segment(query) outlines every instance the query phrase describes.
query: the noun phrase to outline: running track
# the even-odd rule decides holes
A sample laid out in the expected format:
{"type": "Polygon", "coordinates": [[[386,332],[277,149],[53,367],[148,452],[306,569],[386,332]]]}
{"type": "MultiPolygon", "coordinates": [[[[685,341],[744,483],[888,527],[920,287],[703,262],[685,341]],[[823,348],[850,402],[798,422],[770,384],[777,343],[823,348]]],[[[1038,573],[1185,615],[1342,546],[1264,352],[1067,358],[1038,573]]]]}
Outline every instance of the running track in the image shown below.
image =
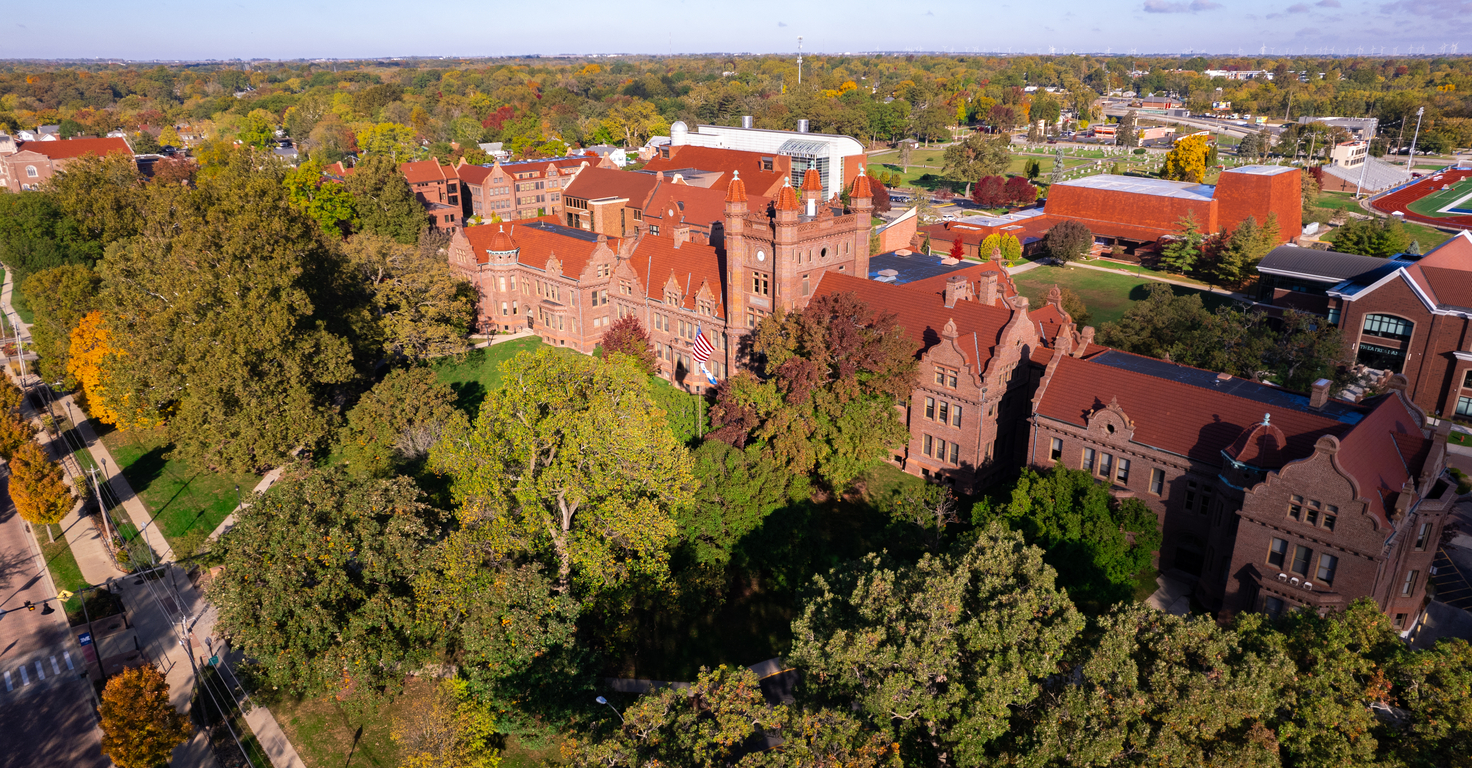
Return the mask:
{"type": "Polygon", "coordinates": [[[1472,215],[1437,217],[1424,216],[1408,209],[1407,204],[1438,190],[1443,185],[1457,182],[1472,175],[1472,169],[1453,169],[1436,174],[1432,174],[1406,187],[1371,202],[1371,207],[1383,213],[1390,214],[1397,211],[1403,212],[1405,220],[1441,227],[1459,227],[1465,229],[1472,229],[1472,215]],[[1442,179],[1432,181],[1432,176],[1441,175],[1442,179]]]}

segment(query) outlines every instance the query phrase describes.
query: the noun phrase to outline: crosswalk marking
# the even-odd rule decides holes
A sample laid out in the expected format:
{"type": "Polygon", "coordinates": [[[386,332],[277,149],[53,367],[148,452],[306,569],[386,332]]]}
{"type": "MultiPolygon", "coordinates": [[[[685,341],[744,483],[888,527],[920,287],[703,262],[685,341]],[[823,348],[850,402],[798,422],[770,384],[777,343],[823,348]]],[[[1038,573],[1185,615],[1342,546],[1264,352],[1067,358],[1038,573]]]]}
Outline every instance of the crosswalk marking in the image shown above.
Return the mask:
{"type": "Polygon", "coordinates": [[[55,656],[53,654],[50,658],[51,664],[56,675],[60,676],[60,668],[57,661],[55,656]]]}
{"type": "Polygon", "coordinates": [[[8,692],[13,690],[13,686],[10,673],[9,671],[5,671],[4,676],[6,687],[8,692]]]}
{"type": "Polygon", "coordinates": [[[29,685],[30,681],[24,664],[19,669],[21,675],[22,681],[23,686],[29,685]]]}
{"type": "Polygon", "coordinates": [[[35,666],[38,676],[38,680],[44,680],[45,676],[41,661],[35,661],[35,666]]]}
{"type": "Polygon", "coordinates": [[[71,659],[70,658],[69,651],[64,651],[64,659],[67,666],[68,670],[74,670],[75,668],[71,659]]]}

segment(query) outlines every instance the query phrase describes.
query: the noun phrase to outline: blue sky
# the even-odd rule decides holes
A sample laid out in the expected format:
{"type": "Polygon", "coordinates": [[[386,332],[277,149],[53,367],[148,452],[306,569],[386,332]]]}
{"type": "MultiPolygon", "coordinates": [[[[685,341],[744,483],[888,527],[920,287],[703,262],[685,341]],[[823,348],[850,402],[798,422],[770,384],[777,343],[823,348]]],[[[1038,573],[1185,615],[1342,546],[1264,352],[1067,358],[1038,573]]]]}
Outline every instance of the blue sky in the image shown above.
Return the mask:
{"type": "Polygon", "coordinates": [[[8,14],[0,58],[83,57],[143,59],[373,57],[402,55],[490,56],[529,53],[676,53],[735,51],[763,53],[791,51],[802,34],[805,49],[832,53],[874,50],[1066,51],[1258,53],[1372,52],[1405,53],[1414,45],[1432,54],[1453,43],[1472,54],[1472,0],[1076,0],[1033,2],[1027,0],[800,2],[785,0],[630,0],[594,3],[569,0],[548,3],[449,0],[274,3],[160,1],[137,5],[82,0],[35,14],[8,14]]]}

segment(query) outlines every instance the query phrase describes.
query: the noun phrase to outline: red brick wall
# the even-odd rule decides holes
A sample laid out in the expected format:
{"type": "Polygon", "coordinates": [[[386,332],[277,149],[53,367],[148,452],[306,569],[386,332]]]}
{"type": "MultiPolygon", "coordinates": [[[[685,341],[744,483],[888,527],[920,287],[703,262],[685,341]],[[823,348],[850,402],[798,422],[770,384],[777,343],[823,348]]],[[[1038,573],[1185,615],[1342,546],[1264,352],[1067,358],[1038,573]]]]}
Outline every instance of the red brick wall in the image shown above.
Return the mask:
{"type": "Polygon", "coordinates": [[[1452,316],[1434,316],[1404,280],[1398,276],[1374,290],[1362,293],[1353,301],[1345,302],[1340,323],[1349,357],[1354,361],[1363,332],[1364,317],[1369,314],[1387,314],[1403,318],[1414,323],[1402,372],[1408,379],[1407,395],[1420,407],[1431,413],[1450,414],[1455,407],[1461,381],[1458,373],[1467,366],[1459,365],[1452,353],[1472,343],[1472,329],[1467,320],[1452,316]]]}
{"type": "Polygon", "coordinates": [[[1301,188],[1300,173],[1288,172],[1270,176],[1241,173],[1224,173],[1220,176],[1214,197],[1217,207],[1218,227],[1232,229],[1250,216],[1262,225],[1270,212],[1277,215],[1281,242],[1289,242],[1299,237],[1302,231],[1301,188]]]}
{"type": "Polygon", "coordinates": [[[1072,218],[1089,219],[1174,231],[1179,229],[1178,221],[1189,212],[1194,213],[1197,223],[1203,230],[1214,231],[1218,228],[1214,203],[1065,185],[1057,185],[1050,189],[1045,209],[1048,214],[1072,218]]]}

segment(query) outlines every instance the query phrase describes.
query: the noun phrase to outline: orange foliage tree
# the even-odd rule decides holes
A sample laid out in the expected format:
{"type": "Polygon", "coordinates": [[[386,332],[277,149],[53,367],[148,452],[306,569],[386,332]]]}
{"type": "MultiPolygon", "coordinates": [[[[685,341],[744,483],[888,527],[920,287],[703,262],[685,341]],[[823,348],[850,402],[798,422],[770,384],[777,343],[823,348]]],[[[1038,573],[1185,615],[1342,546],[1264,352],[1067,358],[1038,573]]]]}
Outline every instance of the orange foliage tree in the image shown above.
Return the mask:
{"type": "Polygon", "coordinates": [[[102,752],[121,768],[152,768],[167,762],[174,748],[188,740],[193,730],[188,717],[177,712],[171,703],[168,682],[156,667],[150,665],[126,670],[110,679],[103,692],[99,712],[103,733],[102,752]]]}
{"type": "Polygon", "coordinates": [[[84,316],[71,334],[71,355],[67,363],[68,373],[80,383],[86,396],[88,409],[92,416],[105,423],[125,429],[122,416],[107,396],[103,361],[109,355],[119,354],[109,342],[110,332],[106,327],[99,311],[92,311],[84,316]]]}
{"type": "Polygon", "coordinates": [[[44,448],[32,441],[27,441],[18,448],[10,461],[11,475],[9,490],[17,511],[24,519],[36,525],[49,525],[59,522],[73,506],[71,491],[65,483],[61,468],[51,461],[44,448]]]}

